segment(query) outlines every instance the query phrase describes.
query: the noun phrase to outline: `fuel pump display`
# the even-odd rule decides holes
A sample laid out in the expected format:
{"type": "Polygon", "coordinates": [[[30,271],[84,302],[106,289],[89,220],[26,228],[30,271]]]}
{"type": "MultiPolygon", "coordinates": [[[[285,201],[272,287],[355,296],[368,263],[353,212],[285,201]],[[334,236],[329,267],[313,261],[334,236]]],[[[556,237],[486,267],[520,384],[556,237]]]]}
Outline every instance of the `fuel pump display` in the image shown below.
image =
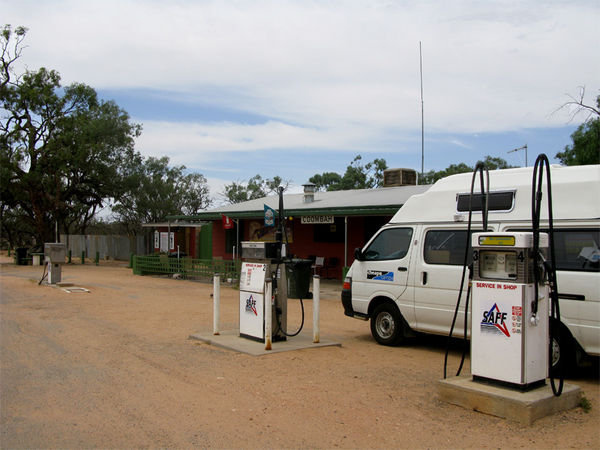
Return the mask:
{"type": "MultiPolygon", "coordinates": [[[[489,380],[513,385],[521,389],[529,389],[545,383],[548,369],[548,290],[544,279],[540,280],[536,297],[534,270],[540,270],[534,266],[533,247],[533,232],[515,233],[475,233],[472,238],[473,256],[473,277],[472,296],[473,300],[471,354],[471,371],[474,379],[489,380]]],[[[539,249],[548,248],[548,234],[541,233],[539,249]]]]}
{"type": "Polygon", "coordinates": [[[481,278],[491,278],[511,280],[517,277],[516,269],[517,265],[517,257],[516,252],[484,251],[482,250],[479,256],[481,260],[480,271],[481,278]]]}

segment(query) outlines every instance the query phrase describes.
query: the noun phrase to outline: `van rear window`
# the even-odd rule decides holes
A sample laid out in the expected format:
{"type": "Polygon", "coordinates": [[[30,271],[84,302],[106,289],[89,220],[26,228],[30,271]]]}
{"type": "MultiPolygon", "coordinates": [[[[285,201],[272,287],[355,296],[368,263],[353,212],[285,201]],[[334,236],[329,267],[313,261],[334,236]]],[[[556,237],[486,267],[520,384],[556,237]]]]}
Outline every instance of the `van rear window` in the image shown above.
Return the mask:
{"type": "MultiPolygon", "coordinates": [[[[503,191],[501,192],[490,192],[488,195],[488,211],[511,211],[514,206],[515,191],[503,191]]],[[[457,196],[457,212],[469,212],[469,201],[470,193],[459,193],[457,196]]],[[[482,211],[482,193],[474,193],[472,201],[472,211],[482,211]]]]}

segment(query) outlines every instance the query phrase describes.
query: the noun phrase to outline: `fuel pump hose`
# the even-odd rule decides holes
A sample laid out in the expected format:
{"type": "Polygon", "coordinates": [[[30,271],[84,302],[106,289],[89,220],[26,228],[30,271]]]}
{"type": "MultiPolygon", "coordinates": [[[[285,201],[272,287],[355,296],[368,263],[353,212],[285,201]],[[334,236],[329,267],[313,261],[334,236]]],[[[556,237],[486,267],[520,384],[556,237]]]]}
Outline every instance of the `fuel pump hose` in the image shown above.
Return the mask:
{"type": "MultiPolygon", "coordinates": [[[[534,166],[532,184],[532,219],[533,241],[534,275],[534,298],[532,302],[532,308],[533,318],[537,315],[539,296],[539,283],[542,279],[542,269],[546,272],[550,289],[550,319],[560,323],[560,312],[556,271],[556,263],[554,239],[551,181],[549,160],[545,154],[540,154],[537,158],[534,166]],[[550,255],[550,261],[544,261],[539,249],[540,220],[541,214],[542,186],[544,167],[546,171],[548,218],[548,231],[550,255]]],[[[548,349],[549,355],[549,372],[552,391],[555,396],[561,396],[564,384],[564,367],[557,367],[559,383],[557,388],[554,375],[552,370],[553,360],[553,353],[554,327],[549,326],[549,345],[548,349]]]]}
{"type": "MultiPolygon", "coordinates": [[[[481,205],[483,230],[487,230],[488,208],[489,178],[489,174],[483,163],[479,162],[476,166],[473,174],[470,191],[469,202],[469,211],[467,229],[467,239],[464,256],[460,288],[447,342],[444,361],[443,378],[447,378],[447,365],[450,346],[460,306],[467,267],[469,266],[468,261],[472,223],[473,197],[475,182],[479,172],[481,199],[481,205]],[[486,177],[486,183],[484,187],[484,172],[486,177]]],[[[471,292],[471,284],[472,270],[469,270],[469,281],[465,300],[464,323],[463,350],[459,367],[455,376],[460,376],[465,359],[468,346],[467,332],[468,324],[468,312],[469,300],[471,292]]]]}

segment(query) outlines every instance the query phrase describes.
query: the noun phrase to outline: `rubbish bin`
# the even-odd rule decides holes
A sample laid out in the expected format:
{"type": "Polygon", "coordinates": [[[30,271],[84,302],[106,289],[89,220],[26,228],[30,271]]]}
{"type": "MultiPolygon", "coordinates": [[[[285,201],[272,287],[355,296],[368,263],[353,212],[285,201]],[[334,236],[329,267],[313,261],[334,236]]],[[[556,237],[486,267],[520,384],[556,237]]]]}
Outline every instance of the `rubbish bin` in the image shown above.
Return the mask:
{"type": "Polygon", "coordinates": [[[304,299],[308,299],[312,298],[312,293],[308,291],[310,287],[311,271],[312,261],[309,259],[293,259],[285,264],[286,270],[288,290],[288,298],[304,299]]]}
{"type": "Polygon", "coordinates": [[[16,248],[15,251],[15,261],[16,265],[26,265],[28,264],[28,260],[27,256],[28,248],[16,248]]]}

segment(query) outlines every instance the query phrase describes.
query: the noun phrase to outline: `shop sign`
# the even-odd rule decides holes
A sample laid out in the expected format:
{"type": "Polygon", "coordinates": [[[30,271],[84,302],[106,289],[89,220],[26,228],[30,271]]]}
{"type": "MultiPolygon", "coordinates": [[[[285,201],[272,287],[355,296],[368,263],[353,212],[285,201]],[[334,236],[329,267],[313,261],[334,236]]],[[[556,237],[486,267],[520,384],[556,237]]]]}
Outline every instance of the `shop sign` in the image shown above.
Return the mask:
{"type": "Polygon", "coordinates": [[[301,224],[333,224],[334,222],[334,217],[332,216],[302,216],[301,219],[301,224]]]}

